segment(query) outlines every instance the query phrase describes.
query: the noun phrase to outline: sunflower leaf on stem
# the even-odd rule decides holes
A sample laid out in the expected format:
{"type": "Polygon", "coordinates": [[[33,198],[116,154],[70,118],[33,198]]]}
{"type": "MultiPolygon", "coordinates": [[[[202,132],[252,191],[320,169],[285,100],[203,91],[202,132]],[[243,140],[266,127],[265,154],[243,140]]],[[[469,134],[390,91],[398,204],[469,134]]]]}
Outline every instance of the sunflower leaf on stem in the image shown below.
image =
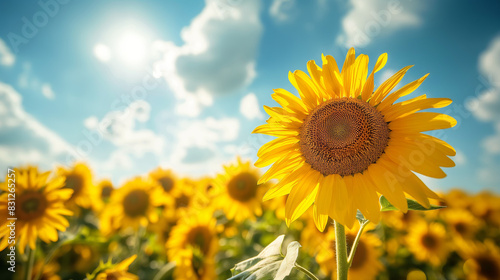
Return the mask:
{"type": "MultiPolygon", "coordinates": [[[[416,201],[412,199],[407,198],[408,208],[408,210],[421,211],[435,210],[438,209],[444,208],[447,206],[432,205],[431,204],[429,208],[424,207],[416,201]]],[[[384,212],[387,211],[398,211],[399,209],[393,205],[383,196],[381,196],[380,199],[380,203],[381,207],[380,211],[384,212]]]]}

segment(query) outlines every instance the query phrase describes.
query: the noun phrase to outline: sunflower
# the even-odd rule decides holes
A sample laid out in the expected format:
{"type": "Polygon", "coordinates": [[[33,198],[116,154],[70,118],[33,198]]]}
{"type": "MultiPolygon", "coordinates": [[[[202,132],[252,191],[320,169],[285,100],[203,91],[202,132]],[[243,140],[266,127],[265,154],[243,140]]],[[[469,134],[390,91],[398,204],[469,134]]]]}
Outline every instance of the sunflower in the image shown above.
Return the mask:
{"type": "Polygon", "coordinates": [[[384,195],[389,201],[403,212],[407,211],[406,193],[428,208],[428,198],[439,198],[413,172],[435,178],[442,178],[446,176],[440,167],[452,167],[455,163],[448,157],[456,154],[455,150],[445,142],[422,132],[453,127],[457,121],[446,114],[418,111],[431,108],[441,108],[450,104],[452,100],[445,98],[429,98],[425,95],[394,104],[397,99],[414,91],[425,79],[427,75],[392,92],[411,66],[403,68],[375,89],[374,84],[374,73],[382,69],[387,60],[387,54],[381,55],[368,79],[368,56],[362,54],[355,58],[355,50],[350,48],[340,73],[333,56],[322,56],[323,68],[318,67],[314,61],[309,61],[307,66],[310,76],[299,70],[289,74],[289,80],[299,93],[300,98],[283,89],[276,89],[271,97],[283,107],[263,107],[270,117],[265,124],[256,128],[253,132],[278,137],[262,146],[258,152],[259,158],[254,166],[261,167],[273,164],[261,178],[259,184],[274,178],[281,181],[266,193],[264,200],[288,194],[286,209],[287,224],[294,221],[314,203],[318,208],[316,220],[321,221],[318,225],[324,226],[328,216],[348,227],[353,227],[357,208],[371,221],[378,222],[380,214],[377,192],[384,195]]]}
{"type": "MultiPolygon", "coordinates": [[[[378,274],[383,268],[382,264],[379,260],[380,254],[378,247],[380,247],[381,243],[378,237],[371,233],[367,232],[362,234],[351,265],[349,269],[348,280],[366,280],[375,279],[378,274]]],[[[335,253],[335,232],[331,230],[325,234],[325,240],[320,249],[316,258],[321,270],[326,274],[329,274],[333,272],[333,277],[335,277],[336,266],[335,253]]],[[[346,229],[346,237],[347,245],[350,250],[359,229],[359,224],[355,224],[352,229],[346,229]]],[[[369,225],[367,230],[373,229],[373,225],[369,225]]]]}
{"type": "Polygon", "coordinates": [[[500,227],[500,197],[486,191],[484,191],[477,194],[471,198],[472,202],[469,207],[471,212],[477,217],[493,227],[500,227]]]}
{"type": "Polygon", "coordinates": [[[101,227],[104,234],[108,234],[122,227],[127,226],[136,229],[140,226],[145,227],[150,223],[154,223],[158,221],[158,214],[155,208],[163,205],[162,197],[162,190],[160,186],[149,179],[145,179],[140,177],[136,177],[128,181],[120,188],[115,190],[110,197],[110,202],[103,211],[103,216],[101,220],[101,227]]]}
{"type": "Polygon", "coordinates": [[[239,223],[246,219],[255,219],[255,216],[262,215],[261,201],[264,188],[257,183],[259,176],[259,169],[251,168],[249,161],[244,162],[238,157],[236,165],[224,166],[225,172],[217,176],[214,182],[215,186],[219,192],[214,201],[215,207],[223,209],[228,219],[233,219],[239,223]]]}
{"type": "Polygon", "coordinates": [[[172,221],[176,221],[184,215],[186,211],[193,207],[200,207],[200,201],[198,198],[201,194],[196,187],[198,187],[196,182],[190,179],[186,178],[177,179],[176,183],[177,189],[174,196],[167,194],[168,198],[163,199],[165,206],[162,215],[168,219],[172,221]]]}
{"type": "Polygon", "coordinates": [[[446,231],[443,225],[439,223],[429,223],[422,221],[413,225],[412,229],[406,237],[406,243],[409,249],[414,255],[417,260],[424,262],[428,262],[435,266],[439,266],[445,263],[449,254],[449,250],[446,238],[446,231]]]}
{"type": "Polygon", "coordinates": [[[95,194],[95,187],[92,182],[92,175],[91,171],[87,165],[83,163],[76,163],[73,168],[69,169],[62,167],[58,168],[58,175],[65,177],[64,187],[73,190],[73,194],[67,203],[72,209],[75,209],[75,204],[83,208],[91,208],[94,202],[95,194]]]}
{"type": "Polygon", "coordinates": [[[155,181],[161,186],[163,190],[166,195],[175,196],[176,196],[180,188],[177,175],[171,170],[158,167],[158,168],[154,170],[149,173],[149,177],[155,181]]]}
{"type": "Polygon", "coordinates": [[[500,249],[491,240],[487,240],[483,243],[473,242],[462,243],[460,253],[466,261],[464,265],[464,271],[468,280],[487,280],[500,279],[500,249]]]}
{"type": "Polygon", "coordinates": [[[69,224],[64,216],[71,216],[73,213],[65,207],[64,202],[70,198],[74,191],[63,188],[64,182],[64,178],[58,177],[48,180],[50,172],[39,173],[37,167],[29,167],[25,168],[15,168],[13,173],[16,177],[10,178],[7,176],[5,182],[0,184],[0,188],[3,192],[0,197],[0,216],[1,220],[0,237],[0,251],[7,247],[11,229],[7,226],[13,221],[7,219],[15,217],[16,246],[23,255],[27,244],[32,249],[36,249],[36,242],[38,238],[47,243],[58,241],[58,231],[65,231],[69,224]],[[7,216],[10,203],[12,197],[15,197],[15,216],[7,216]],[[15,183],[11,181],[15,178],[15,183]],[[12,185],[15,184],[15,189],[12,185]]]}
{"type": "Polygon", "coordinates": [[[215,219],[211,217],[211,213],[206,212],[200,213],[192,213],[184,218],[173,228],[167,243],[167,254],[170,261],[174,261],[177,265],[175,271],[175,279],[180,280],[191,280],[193,279],[206,280],[216,279],[214,257],[218,249],[217,228],[215,219]]]}
{"type": "Polygon", "coordinates": [[[97,189],[96,189],[99,199],[93,202],[93,206],[96,211],[100,212],[107,203],[109,203],[111,193],[115,190],[111,181],[107,179],[103,179],[105,180],[102,180],[96,185],[97,189]]]}
{"type": "Polygon", "coordinates": [[[136,255],[132,255],[134,256],[128,258],[121,262],[113,266],[110,262],[106,263],[101,263],[96,270],[98,274],[94,277],[91,275],[87,275],[87,278],[97,280],[111,280],[109,279],[118,280],[137,280],[140,278],[136,275],[128,272],[128,268],[132,262],[136,259],[136,255]]]}
{"type": "MultiPolygon", "coordinates": [[[[401,231],[406,231],[411,228],[410,226],[424,219],[423,216],[422,211],[409,211],[404,213],[397,211],[387,211],[381,213],[381,219],[382,223],[393,229],[401,231]]],[[[428,211],[431,212],[433,211],[428,211]]]]}
{"type": "Polygon", "coordinates": [[[463,209],[446,209],[443,211],[441,211],[441,216],[445,222],[448,228],[450,228],[454,235],[461,238],[467,238],[465,239],[473,238],[474,234],[478,231],[480,226],[480,222],[468,211],[463,209]]]}

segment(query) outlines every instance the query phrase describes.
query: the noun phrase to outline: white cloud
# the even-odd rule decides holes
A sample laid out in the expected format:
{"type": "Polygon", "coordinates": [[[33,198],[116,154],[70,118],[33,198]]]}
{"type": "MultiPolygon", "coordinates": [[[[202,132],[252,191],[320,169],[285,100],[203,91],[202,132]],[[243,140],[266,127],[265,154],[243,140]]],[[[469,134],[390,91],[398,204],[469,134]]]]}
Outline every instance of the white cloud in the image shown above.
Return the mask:
{"type": "Polygon", "coordinates": [[[491,42],[485,51],[479,57],[478,64],[479,72],[485,77],[488,82],[488,87],[477,96],[471,99],[466,105],[467,109],[479,120],[493,123],[495,130],[495,134],[486,137],[481,141],[481,145],[483,152],[481,159],[483,164],[479,167],[478,176],[480,181],[484,183],[489,187],[498,188],[498,183],[500,176],[498,172],[500,164],[499,160],[500,150],[500,35],[497,35],[491,42]]]}
{"type": "Polygon", "coordinates": [[[269,13],[273,19],[274,19],[279,22],[283,22],[289,20],[291,16],[291,14],[296,4],[295,0],[273,0],[273,1],[269,9],[269,13]]]}
{"type": "Polygon", "coordinates": [[[495,126],[495,128],[496,134],[486,137],[481,143],[484,150],[488,152],[490,154],[500,155],[500,121],[498,121],[495,126]]]}
{"type": "Polygon", "coordinates": [[[337,43],[349,47],[362,47],[368,45],[376,37],[382,35],[387,35],[400,29],[407,27],[417,26],[421,24],[422,20],[418,14],[420,7],[418,1],[404,1],[394,0],[388,1],[378,0],[374,1],[350,0],[351,9],[342,20],[342,32],[337,38],[337,43]]]}
{"type": "Polygon", "coordinates": [[[392,69],[387,68],[382,71],[380,75],[379,74],[377,78],[378,80],[378,85],[382,84],[385,81],[394,75],[397,72],[392,69]]]}
{"type": "Polygon", "coordinates": [[[170,144],[172,150],[168,157],[161,163],[162,166],[173,167],[180,172],[185,174],[198,175],[208,174],[216,172],[221,168],[221,164],[234,157],[235,155],[231,153],[226,153],[223,147],[237,139],[240,131],[240,123],[238,119],[234,118],[223,118],[217,119],[209,117],[205,119],[195,120],[184,120],[180,121],[174,126],[168,128],[168,133],[173,142],[170,144]]]}
{"type": "Polygon", "coordinates": [[[0,82],[0,136],[2,143],[0,146],[0,162],[1,168],[29,164],[36,164],[43,168],[51,168],[54,164],[70,165],[73,160],[77,158],[74,148],[58,135],[46,127],[32,116],[26,112],[22,106],[22,100],[21,95],[14,90],[11,86],[0,82]]]}
{"type": "Polygon", "coordinates": [[[199,114],[202,108],[212,104],[212,96],[225,94],[234,92],[251,83],[255,76],[255,60],[262,31],[262,25],[259,18],[260,1],[233,1],[207,0],[205,7],[199,15],[194,18],[190,25],[182,30],[181,35],[185,45],[177,46],[171,42],[156,42],[153,47],[162,54],[162,59],[155,64],[155,68],[164,76],[180,102],[176,113],[184,115],[195,116],[199,114]]]}
{"type": "Polygon", "coordinates": [[[454,161],[457,166],[462,166],[466,164],[467,162],[467,158],[464,153],[460,150],[456,150],[456,154],[453,158],[454,161]]]}
{"type": "Polygon", "coordinates": [[[55,98],[55,94],[50,84],[46,83],[45,82],[42,86],[41,90],[43,95],[48,99],[53,99],[55,98]]]}
{"type": "Polygon", "coordinates": [[[480,72],[488,78],[493,87],[500,88],[500,35],[497,35],[492,41],[489,46],[487,50],[480,55],[479,62],[479,68],[480,72]]]}
{"type": "Polygon", "coordinates": [[[15,56],[5,42],[0,37],[0,65],[8,66],[12,66],[15,62],[15,56]]]}
{"type": "Polygon", "coordinates": [[[261,112],[258,100],[255,94],[253,93],[249,93],[241,99],[240,106],[240,113],[248,119],[250,120],[255,119],[263,119],[264,117],[263,113],[261,112]]]}
{"type": "Polygon", "coordinates": [[[470,100],[466,105],[468,109],[472,112],[474,116],[483,121],[496,121],[500,120],[500,34],[494,38],[486,50],[479,56],[479,71],[487,80],[492,87],[480,93],[477,97],[470,100]]]}
{"type": "Polygon", "coordinates": [[[99,121],[96,116],[91,116],[84,120],[84,126],[90,130],[99,133],[95,138],[103,138],[109,141],[118,148],[128,152],[138,157],[142,157],[146,153],[150,152],[160,156],[163,152],[165,142],[163,138],[151,130],[147,129],[136,129],[137,122],[146,122],[150,116],[150,105],[145,101],[139,100],[133,102],[122,111],[112,111],[107,114],[99,121]]]}

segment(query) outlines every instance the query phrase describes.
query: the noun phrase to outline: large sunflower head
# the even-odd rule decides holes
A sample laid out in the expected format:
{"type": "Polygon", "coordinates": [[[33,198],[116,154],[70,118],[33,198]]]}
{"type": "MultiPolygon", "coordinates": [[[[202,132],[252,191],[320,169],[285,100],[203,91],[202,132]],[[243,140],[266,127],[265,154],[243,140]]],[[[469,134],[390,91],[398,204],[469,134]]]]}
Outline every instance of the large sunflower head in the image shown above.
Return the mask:
{"type": "Polygon", "coordinates": [[[215,268],[214,257],[218,249],[218,243],[216,223],[215,219],[211,217],[211,213],[207,212],[201,213],[191,213],[183,219],[173,228],[167,243],[167,254],[170,261],[175,261],[178,265],[175,271],[176,279],[188,280],[189,279],[199,279],[207,280],[216,278],[215,273],[215,268]]]}
{"type": "Polygon", "coordinates": [[[126,226],[136,229],[140,226],[144,227],[151,223],[155,223],[158,219],[158,215],[156,208],[163,205],[162,189],[155,183],[148,179],[137,177],[128,181],[120,188],[113,191],[109,203],[104,210],[103,216],[101,220],[101,227],[105,234],[126,226]]]}
{"type": "Polygon", "coordinates": [[[263,193],[263,188],[258,184],[259,172],[257,169],[251,167],[249,161],[244,162],[238,157],[236,165],[224,166],[225,173],[218,175],[214,182],[216,188],[219,193],[215,198],[214,202],[215,206],[223,209],[228,219],[233,219],[238,222],[247,219],[255,219],[255,216],[260,216],[262,213],[261,201],[263,193]]]}
{"type": "Polygon", "coordinates": [[[93,203],[96,196],[96,191],[95,187],[92,182],[92,175],[91,171],[87,165],[83,163],[76,163],[73,167],[68,169],[61,166],[58,170],[58,174],[65,178],[64,184],[64,188],[73,190],[73,194],[67,203],[69,207],[74,208],[75,205],[85,208],[91,208],[93,203]]]}
{"type": "Polygon", "coordinates": [[[362,54],[356,57],[354,49],[350,49],[341,70],[332,56],[322,56],[323,67],[318,67],[314,61],[308,61],[307,68],[310,75],[298,70],[289,74],[289,80],[299,93],[300,98],[283,89],[275,89],[272,97],[282,107],[264,107],[270,117],[265,124],[256,128],[254,132],[278,137],[261,147],[258,153],[259,159],[254,165],[261,167],[273,164],[258,182],[262,183],[274,178],[279,179],[279,183],[267,192],[265,199],[289,194],[286,206],[286,219],[288,223],[298,218],[314,203],[317,207],[318,227],[323,228],[328,217],[352,228],[358,208],[370,221],[377,222],[380,216],[378,194],[386,196],[389,201],[404,212],[408,209],[405,193],[413,197],[424,206],[430,206],[428,198],[439,198],[413,172],[436,178],[446,177],[440,167],[452,167],[455,163],[448,157],[455,155],[455,150],[445,142],[422,132],[453,127],[457,121],[445,114],[418,111],[433,108],[441,108],[452,103],[448,98],[429,98],[425,95],[397,103],[397,99],[414,91],[425,79],[427,75],[395,90],[397,85],[411,66],[405,67],[375,88],[373,75],[384,66],[387,60],[387,53],[379,57],[372,72],[368,75],[368,56],[362,54]]]}
{"type": "Polygon", "coordinates": [[[424,262],[428,262],[435,266],[439,266],[445,263],[450,252],[449,245],[447,239],[446,231],[443,225],[439,223],[428,223],[422,220],[421,222],[414,224],[412,229],[406,237],[406,241],[408,248],[414,255],[417,260],[424,262]]]}
{"type": "Polygon", "coordinates": [[[64,204],[71,196],[74,191],[63,188],[64,178],[60,177],[56,177],[49,180],[50,172],[39,173],[37,167],[28,167],[26,168],[15,168],[12,173],[13,177],[6,176],[5,182],[0,184],[0,188],[2,191],[0,198],[0,215],[2,228],[6,230],[0,231],[0,250],[5,249],[8,245],[10,234],[7,225],[13,222],[7,218],[18,218],[15,222],[16,240],[16,246],[23,255],[27,244],[33,250],[36,246],[36,242],[38,238],[47,243],[58,241],[58,231],[65,231],[69,224],[64,216],[70,216],[73,214],[64,204]],[[8,210],[13,198],[15,199],[15,212],[11,214],[8,210]]]}

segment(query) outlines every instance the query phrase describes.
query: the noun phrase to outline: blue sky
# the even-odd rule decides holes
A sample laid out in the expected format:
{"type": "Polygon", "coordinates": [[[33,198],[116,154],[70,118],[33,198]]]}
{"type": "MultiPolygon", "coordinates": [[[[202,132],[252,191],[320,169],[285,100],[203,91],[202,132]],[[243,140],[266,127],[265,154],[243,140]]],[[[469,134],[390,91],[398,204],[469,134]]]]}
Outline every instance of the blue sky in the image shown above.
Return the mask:
{"type": "Polygon", "coordinates": [[[160,165],[190,176],[213,174],[221,170],[221,164],[233,160],[236,155],[255,160],[257,149],[271,138],[251,134],[252,129],[266,121],[262,105],[275,105],[270,96],[273,88],[284,88],[294,92],[287,79],[287,73],[296,69],[305,70],[308,59],[320,60],[321,53],[330,54],[342,62],[349,46],[355,46],[357,53],[369,54],[372,64],[381,53],[389,53],[389,62],[376,78],[378,83],[406,65],[415,65],[404,78],[403,84],[430,73],[429,77],[413,96],[424,93],[431,97],[449,97],[455,102],[445,110],[460,122],[457,126],[439,135],[457,149],[456,167],[446,170],[448,177],[440,180],[424,179],[433,189],[444,190],[459,187],[472,191],[483,189],[500,191],[500,22],[498,1],[486,1],[473,5],[468,1],[401,1],[321,0],[309,1],[287,0],[259,1],[237,0],[187,1],[109,1],[44,0],[36,1],[1,1],[0,7],[0,168],[30,163],[46,168],[69,164],[76,159],[88,162],[98,178],[110,177],[117,183],[130,176],[143,174],[160,165]]]}

